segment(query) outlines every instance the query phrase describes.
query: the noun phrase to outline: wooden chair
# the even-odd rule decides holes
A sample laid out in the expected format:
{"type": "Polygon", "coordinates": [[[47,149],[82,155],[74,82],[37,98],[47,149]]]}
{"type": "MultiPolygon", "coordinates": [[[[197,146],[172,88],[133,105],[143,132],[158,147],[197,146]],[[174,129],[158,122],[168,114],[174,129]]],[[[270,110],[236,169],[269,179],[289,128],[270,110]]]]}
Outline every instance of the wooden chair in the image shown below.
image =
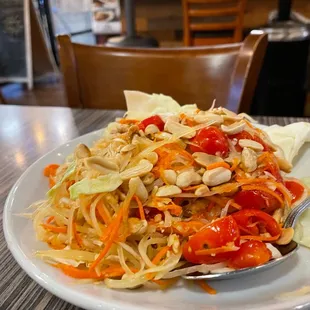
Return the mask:
{"type": "Polygon", "coordinates": [[[248,112],[267,44],[267,36],[257,32],[249,35],[243,43],[199,48],[161,49],[135,49],[131,48],[123,49],[84,45],[72,43],[68,36],[58,36],[60,61],[63,74],[68,106],[74,107],[113,109],[126,109],[123,90],[137,90],[149,93],[160,93],[171,96],[181,104],[195,103],[202,109],[208,109],[215,98],[217,106],[225,106],[232,110],[248,112]]]}
{"type": "Polygon", "coordinates": [[[0,104],[6,104],[7,103],[2,93],[2,91],[0,88],[0,104]]]}
{"type": "Polygon", "coordinates": [[[242,41],[243,33],[243,22],[246,3],[246,0],[182,0],[183,10],[183,27],[184,35],[183,37],[185,46],[195,46],[233,43],[242,41]]]}

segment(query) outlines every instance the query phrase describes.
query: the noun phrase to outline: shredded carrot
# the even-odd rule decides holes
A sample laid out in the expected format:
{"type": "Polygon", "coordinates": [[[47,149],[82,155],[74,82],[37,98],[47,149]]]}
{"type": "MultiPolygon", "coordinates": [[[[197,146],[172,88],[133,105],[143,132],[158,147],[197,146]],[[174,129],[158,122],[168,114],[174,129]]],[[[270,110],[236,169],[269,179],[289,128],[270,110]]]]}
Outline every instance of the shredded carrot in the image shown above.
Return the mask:
{"type": "Polygon", "coordinates": [[[152,282],[153,282],[160,286],[160,289],[163,290],[167,289],[176,283],[179,279],[178,277],[176,278],[168,279],[162,280],[164,279],[158,280],[154,280],[153,278],[152,282]]]}
{"type": "Polygon", "coordinates": [[[102,200],[102,198],[98,203],[96,207],[97,210],[100,216],[106,225],[107,225],[111,222],[112,218],[110,214],[106,208],[105,209],[104,204],[102,200]]]}
{"type": "MultiPolygon", "coordinates": [[[[168,246],[166,246],[162,248],[155,256],[152,261],[153,264],[158,265],[161,260],[167,253],[170,249],[170,247],[168,246]]],[[[155,273],[150,273],[146,275],[146,277],[148,280],[152,280],[155,275],[155,273]]]]}
{"type": "Polygon", "coordinates": [[[241,161],[237,158],[234,158],[233,161],[233,163],[231,167],[230,168],[230,169],[232,172],[235,171],[238,166],[240,162],[241,161]]]}
{"type": "Polygon", "coordinates": [[[90,270],[92,270],[98,265],[108,252],[112,246],[119,230],[126,206],[124,204],[123,206],[119,211],[117,215],[111,222],[106,230],[104,235],[101,238],[101,240],[106,241],[104,248],[100,253],[96,260],[94,261],[90,267],[90,270]]]}
{"type": "Polygon", "coordinates": [[[145,220],[145,215],[142,203],[138,196],[136,195],[135,195],[132,197],[136,200],[139,210],[140,218],[141,220],[145,220]]]}
{"type": "Polygon", "coordinates": [[[180,115],[181,120],[185,120],[186,124],[187,125],[191,127],[193,127],[198,124],[193,120],[194,119],[189,118],[186,114],[182,113],[180,115]]]}
{"type": "Polygon", "coordinates": [[[106,243],[103,250],[102,250],[97,258],[92,264],[90,267],[90,270],[94,270],[94,268],[98,265],[108,252],[112,246],[114,242],[114,241],[111,237],[106,243]]]}
{"type": "Polygon", "coordinates": [[[182,207],[177,205],[172,202],[170,202],[172,203],[160,208],[160,210],[164,211],[169,210],[172,215],[179,216],[181,215],[183,211],[182,207]]]}
{"type": "Polygon", "coordinates": [[[235,168],[235,173],[237,177],[238,179],[238,177],[241,178],[245,178],[246,176],[245,172],[239,167],[239,166],[235,168]]]}
{"type": "Polygon", "coordinates": [[[272,182],[282,194],[284,197],[284,198],[290,207],[292,200],[292,198],[288,190],[282,183],[276,182],[272,182]]]}
{"type": "Polygon", "coordinates": [[[154,258],[153,257],[152,263],[156,265],[159,264],[159,263],[161,260],[167,253],[170,249],[170,246],[166,246],[164,247],[158,252],[154,258]]]}
{"type": "Polygon", "coordinates": [[[264,183],[272,181],[270,179],[262,178],[237,178],[237,180],[238,182],[243,184],[243,185],[247,184],[258,183],[264,183]]]}
{"type": "Polygon", "coordinates": [[[259,164],[263,161],[265,161],[263,160],[269,157],[269,153],[267,152],[263,152],[257,159],[257,163],[259,164]]]}
{"type": "Polygon", "coordinates": [[[156,174],[157,172],[161,173],[161,177],[163,177],[163,171],[167,169],[176,169],[174,170],[184,169],[188,167],[192,167],[194,164],[194,160],[191,154],[185,150],[176,143],[171,143],[157,149],[156,151],[157,155],[158,153],[159,159],[156,165],[152,171],[156,174]],[[178,156],[180,156],[184,158],[187,162],[183,164],[178,167],[174,167],[172,166],[178,156]]]}
{"type": "Polygon", "coordinates": [[[48,243],[48,247],[49,245],[52,249],[57,250],[62,250],[67,246],[65,245],[55,245],[51,243],[48,243]]]}
{"type": "Polygon", "coordinates": [[[231,182],[233,183],[228,183],[216,186],[211,189],[212,192],[216,192],[218,194],[228,193],[236,191],[241,185],[242,184],[235,182],[231,182]]]}
{"type": "MultiPolygon", "coordinates": [[[[106,278],[110,278],[119,277],[126,273],[125,272],[125,271],[119,264],[117,265],[110,266],[105,269],[102,274],[105,275],[106,278]]],[[[130,268],[132,272],[137,272],[138,270],[134,268],[130,268]]]]}
{"type": "Polygon", "coordinates": [[[63,273],[71,277],[78,279],[103,279],[107,276],[103,275],[98,275],[95,271],[87,270],[80,269],[69,265],[62,264],[58,264],[54,266],[62,270],[63,273]]]}
{"type": "Polygon", "coordinates": [[[217,294],[217,291],[210,286],[203,280],[199,280],[198,282],[197,280],[197,283],[203,290],[209,294],[213,295],[217,294]]]}
{"type": "Polygon", "coordinates": [[[194,186],[190,186],[182,189],[184,191],[190,191],[195,190],[201,186],[202,185],[198,185],[194,186]]]}
{"type": "Polygon", "coordinates": [[[105,277],[108,278],[112,278],[119,277],[125,274],[125,271],[123,270],[115,270],[113,271],[108,272],[110,273],[105,273],[105,277]]]}
{"type": "Polygon", "coordinates": [[[122,124],[135,124],[139,123],[139,121],[134,119],[125,119],[123,118],[119,120],[119,123],[122,124]]]}
{"type": "Polygon", "coordinates": [[[278,235],[270,237],[259,236],[249,235],[240,236],[240,239],[257,240],[261,241],[270,242],[278,240],[280,236],[280,234],[278,234],[278,235]]]}
{"type": "Polygon", "coordinates": [[[67,228],[66,226],[62,226],[58,227],[50,224],[44,224],[46,223],[40,225],[45,228],[47,230],[49,230],[53,232],[60,233],[65,233],[67,232],[67,228]]]}
{"type": "Polygon", "coordinates": [[[238,210],[241,210],[242,208],[240,205],[235,202],[231,202],[230,205],[231,206],[238,210]]]}
{"type": "Polygon", "coordinates": [[[83,246],[83,242],[81,238],[77,232],[76,224],[77,223],[73,222],[73,230],[74,238],[75,238],[78,245],[80,245],[78,246],[82,248],[83,246]]]}
{"type": "MultiPolygon", "coordinates": [[[[247,179],[239,178],[238,181],[239,182],[243,184],[263,183],[269,183],[277,187],[277,188],[281,193],[284,197],[288,204],[290,205],[291,203],[292,198],[289,193],[285,186],[281,183],[273,180],[261,178],[255,178],[247,179]]],[[[283,201],[281,197],[282,202],[283,204],[283,201]]],[[[272,192],[276,194],[276,193],[272,191],[272,192]]]]}
{"type": "Polygon", "coordinates": [[[51,164],[49,165],[48,165],[44,168],[43,172],[44,176],[48,177],[51,176],[55,176],[56,174],[56,172],[59,166],[58,164],[51,164]]]}
{"type": "Polygon", "coordinates": [[[46,224],[50,224],[54,219],[56,217],[53,216],[51,216],[47,219],[46,224]]]}
{"type": "Polygon", "coordinates": [[[129,214],[129,210],[131,201],[133,198],[134,194],[133,193],[130,197],[126,197],[125,201],[124,199],[123,207],[124,211],[123,212],[123,222],[127,222],[129,214]]]}
{"type": "Polygon", "coordinates": [[[199,256],[204,255],[209,255],[222,253],[234,251],[234,250],[235,249],[230,246],[223,246],[219,248],[214,248],[199,250],[195,251],[195,255],[199,256]]]}
{"type": "Polygon", "coordinates": [[[243,188],[241,189],[246,190],[258,190],[263,191],[271,195],[279,201],[282,207],[284,206],[284,202],[281,196],[279,195],[275,192],[268,188],[264,186],[258,185],[246,185],[241,187],[243,188]]]}
{"type": "Polygon", "coordinates": [[[221,167],[229,169],[231,168],[229,164],[225,162],[218,162],[211,164],[207,166],[207,170],[210,170],[221,167]]]}
{"type": "Polygon", "coordinates": [[[161,211],[171,211],[169,212],[173,215],[179,216],[183,211],[183,209],[181,206],[177,205],[172,201],[171,202],[171,203],[166,205],[160,206],[158,204],[161,200],[165,200],[167,198],[155,197],[153,199],[154,207],[161,211]]]}

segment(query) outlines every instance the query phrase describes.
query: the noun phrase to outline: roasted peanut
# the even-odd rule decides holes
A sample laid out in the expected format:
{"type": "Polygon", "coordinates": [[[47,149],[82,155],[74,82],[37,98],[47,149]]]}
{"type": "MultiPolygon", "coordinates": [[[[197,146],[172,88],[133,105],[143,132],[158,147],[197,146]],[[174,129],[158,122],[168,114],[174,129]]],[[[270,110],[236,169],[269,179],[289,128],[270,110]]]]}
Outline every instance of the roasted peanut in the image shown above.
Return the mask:
{"type": "Polygon", "coordinates": [[[181,173],[177,176],[176,185],[182,188],[201,183],[201,176],[197,173],[193,171],[186,171],[181,173]]]}
{"type": "Polygon", "coordinates": [[[249,148],[245,147],[244,147],[242,151],[241,161],[242,165],[242,168],[247,172],[252,172],[256,170],[257,166],[257,155],[255,151],[249,148]]]}
{"type": "Polygon", "coordinates": [[[149,185],[153,183],[155,179],[155,177],[153,173],[150,172],[148,173],[142,178],[142,183],[143,181],[144,185],[149,185]]]}
{"type": "Polygon", "coordinates": [[[222,162],[224,161],[221,157],[213,155],[210,155],[206,153],[202,152],[196,152],[192,155],[195,161],[196,162],[201,165],[205,167],[206,167],[211,164],[218,162],[222,162]]]}
{"type": "Polygon", "coordinates": [[[293,238],[294,234],[294,229],[291,227],[283,229],[280,238],[275,242],[279,245],[285,245],[289,243],[290,243],[293,238]]]}
{"type": "Polygon", "coordinates": [[[182,191],[178,186],[174,185],[164,185],[166,186],[159,187],[156,193],[156,196],[161,197],[171,196],[174,195],[182,193],[182,191]]]}
{"type": "Polygon", "coordinates": [[[246,124],[244,121],[239,121],[241,122],[236,122],[228,126],[224,125],[221,125],[221,128],[223,132],[229,135],[231,135],[239,133],[245,128],[246,124]]]}
{"type": "Polygon", "coordinates": [[[207,170],[204,174],[202,179],[204,184],[208,186],[214,186],[219,185],[223,183],[228,182],[231,178],[232,173],[231,172],[230,170],[222,167],[219,167],[211,170],[207,170]]]}
{"type": "Polygon", "coordinates": [[[153,124],[151,124],[147,126],[144,131],[145,133],[145,135],[154,134],[158,132],[159,132],[159,128],[155,125],[153,124]]]}
{"type": "Polygon", "coordinates": [[[172,185],[176,184],[177,176],[176,172],[174,170],[168,169],[170,170],[164,170],[163,175],[165,176],[163,177],[165,181],[166,181],[168,185],[172,185]]]}
{"type": "Polygon", "coordinates": [[[239,144],[242,148],[247,147],[252,149],[256,151],[262,151],[264,150],[264,146],[261,144],[255,141],[248,139],[240,139],[239,142],[239,144]]]}

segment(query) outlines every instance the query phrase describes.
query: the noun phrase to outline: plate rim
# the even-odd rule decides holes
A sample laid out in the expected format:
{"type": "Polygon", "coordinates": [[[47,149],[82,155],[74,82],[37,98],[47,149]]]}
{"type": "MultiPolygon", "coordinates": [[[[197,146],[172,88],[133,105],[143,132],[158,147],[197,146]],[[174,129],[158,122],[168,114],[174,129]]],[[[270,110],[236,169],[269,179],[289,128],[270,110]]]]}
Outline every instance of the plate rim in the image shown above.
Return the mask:
{"type": "Polygon", "coordinates": [[[80,296],[75,290],[65,286],[39,270],[37,266],[35,265],[31,268],[24,257],[26,256],[19,245],[14,242],[14,235],[11,230],[9,222],[9,218],[11,214],[8,207],[13,205],[14,195],[19,186],[27,176],[27,175],[32,168],[43,159],[60,148],[67,147],[72,144],[77,143],[83,138],[95,136],[103,131],[100,129],[80,136],[70,140],[54,148],[33,162],[22,174],[14,184],[9,192],[4,205],[3,216],[3,228],[6,244],[11,253],[18,264],[29,277],[45,289],[56,296],[72,304],[87,309],[116,310],[127,309],[129,310],[144,309],[139,306],[133,307],[130,305],[120,302],[113,304],[105,302],[103,298],[96,307],[88,307],[95,302],[92,298],[84,294],[82,299],[80,296]]]}
{"type": "MultiPolygon", "coordinates": [[[[129,304],[125,302],[114,299],[112,304],[111,301],[105,302],[104,298],[100,299],[100,303],[94,304],[94,299],[86,294],[80,294],[73,288],[75,286],[69,287],[55,280],[39,269],[35,264],[31,267],[27,260],[23,251],[17,243],[13,242],[15,238],[9,223],[11,214],[9,211],[9,207],[13,205],[15,192],[17,191],[19,186],[24,180],[31,169],[43,159],[60,148],[69,147],[70,145],[78,143],[81,139],[98,135],[103,132],[103,129],[99,129],[77,137],[66,142],[54,148],[33,162],[22,174],[14,184],[8,194],[4,205],[3,216],[3,230],[7,246],[17,263],[29,277],[49,292],[71,304],[87,309],[114,310],[141,310],[146,308],[142,306],[129,304]]],[[[273,310],[295,309],[297,310],[306,309],[310,304],[310,295],[305,295],[295,299],[293,301],[285,300],[280,301],[274,305],[267,305],[268,309],[273,310]]],[[[251,310],[263,310],[265,306],[251,306],[251,310]]],[[[258,124],[261,129],[268,127],[267,125],[258,124]]],[[[158,309],[151,306],[146,309],[158,309]]]]}

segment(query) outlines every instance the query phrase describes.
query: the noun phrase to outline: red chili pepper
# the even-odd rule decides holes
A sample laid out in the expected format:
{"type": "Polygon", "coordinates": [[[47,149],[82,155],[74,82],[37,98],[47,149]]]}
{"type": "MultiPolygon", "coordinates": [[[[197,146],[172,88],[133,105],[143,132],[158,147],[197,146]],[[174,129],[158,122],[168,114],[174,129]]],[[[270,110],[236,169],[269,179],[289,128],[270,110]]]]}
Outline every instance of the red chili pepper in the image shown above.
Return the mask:
{"type": "Polygon", "coordinates": [[[157,126],[160,131],[163,131],[165,123],[163,121],[160,116],[156,115],[150,117],[145,119],[138,124],[139,128],[140,129],[144,131],[145,130],[147,126],[152,124],[157,126]]]}

